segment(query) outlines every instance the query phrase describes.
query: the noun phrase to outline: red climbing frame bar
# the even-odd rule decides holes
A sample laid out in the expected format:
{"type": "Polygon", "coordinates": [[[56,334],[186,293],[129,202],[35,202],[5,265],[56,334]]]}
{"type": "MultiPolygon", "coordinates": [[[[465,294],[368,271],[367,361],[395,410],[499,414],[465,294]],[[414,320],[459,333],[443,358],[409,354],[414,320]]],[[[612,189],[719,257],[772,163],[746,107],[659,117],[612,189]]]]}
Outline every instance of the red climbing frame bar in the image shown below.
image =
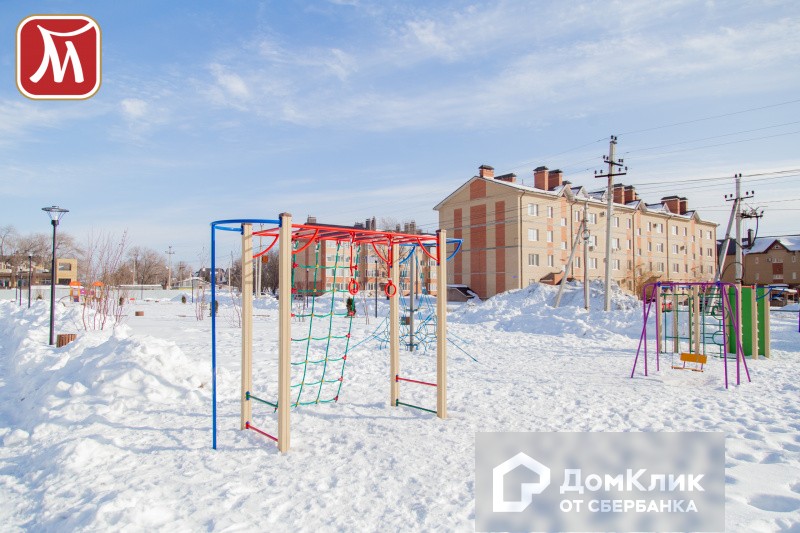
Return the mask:
{"type": "MultiPolygon", "coordinates": [[[[437,244],[436,235],[420,235],[397,233],[389,231],[369,230],[344,226],[339,226],[312,224],[292,224],[292,241],[301,240],[308,241],[304,246],[292,252],[298,253],[316,241],[348,241],[354,244],[372,244],[377,254],[386,264],[390,264],[393,260],[390,253],[384,256],[378,252],[377,245],[384,245],[390,247],[394,244],[411,244],[418,245],[424,248],[424,244],[437,244]]],[[[279,228],[275,227],[255,232],[252,235],[277,238],[279,228]]],[[[434,260],[439,259],[426,250],[426,254],[434,260]]]]}
{"type": "Polygon", "coordinates": [[[395,378],[396,381],[401,381],[413,383],[430,386],[437,387],[437,384],[428,382],[421,381],[405,378],[400,377],[399,375],[396,375],[395,378]]]}
{"type": "Polygon", "coordinates": [[[246,422],[245,427],[258,433],[276,442],[278,442],[277,438],[255,427],[248,422],[246,422]]]}

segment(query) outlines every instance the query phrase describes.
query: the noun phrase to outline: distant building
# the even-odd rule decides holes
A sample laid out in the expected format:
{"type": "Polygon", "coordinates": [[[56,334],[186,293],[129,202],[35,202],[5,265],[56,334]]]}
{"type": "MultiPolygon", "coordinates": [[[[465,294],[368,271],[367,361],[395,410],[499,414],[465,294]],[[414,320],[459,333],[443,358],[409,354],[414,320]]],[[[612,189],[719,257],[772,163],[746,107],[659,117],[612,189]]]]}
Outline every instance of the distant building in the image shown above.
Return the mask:
{"type": "MultiPolygon", "coordinates": [[[[0,287],[13,288],[20,286],[27,287],[30,270],[31,285],[51,285],[51,262],[44,264],[33,262],[29,263],[27,256],[17,256],[15,257],[6,257],[4,261],[0,261],[0,287]]],[[[56,258],[56,284],[68,286],[70,282],[77,281],[77,259],[71,258],[56,258]]]]}
{"type": "MultiPolygon", "coordinates": [[[[607,188],[595,190],[573,185],[563,179],[562,171],[540,166],[533,171],[533,186],[522,185],[514,174],[495,176],[493,167],[482,165],[478,173],[434,207],[439,213],[439,227],[447,230],[447,236],[463,239],[462,251],[454,257],[448,271],[448,283],[467,285],[482,298],[538,282],[557,283],[561,278],[585,211],[589,233],[588,260],[585,266],[581,246],[574,259],[572,276],[582,280],[585,268],[589,279],[603,279],[605,274],[605,249],[607,188]]],[[[612,278],[629,291],[638,290],[642,283],[649,280],[694,281],[713,279],[716,260],[716,224],[702,220],[697,212],[689,209],[686,197],[664,196],[660,202],[647,203],[640,198],[633,186],[617,184],[613,187],[612,252],[612,278]]]]}
{"type": "MultiPolygon", "coordinates": [[[[793,289],[800,289],[800,235],[785,235],[787,236],[759,237],[754,239],[752,245],[745,243],[743,247],[743,285],[757,285],[784,284],[793,289]]],[[[727,282],[735,282],[735,243],[731,241],[728,248],[725,265],[721,279],[727,282]]]]}

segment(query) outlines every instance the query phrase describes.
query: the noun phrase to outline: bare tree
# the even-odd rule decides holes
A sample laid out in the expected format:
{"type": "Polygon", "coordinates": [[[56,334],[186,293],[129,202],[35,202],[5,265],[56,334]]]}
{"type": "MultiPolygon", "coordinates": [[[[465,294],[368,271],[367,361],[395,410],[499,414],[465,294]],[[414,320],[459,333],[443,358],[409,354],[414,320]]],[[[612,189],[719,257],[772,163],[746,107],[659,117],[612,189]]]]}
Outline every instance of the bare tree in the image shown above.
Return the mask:
{"type": "Polygon", "coordinates": [[[152,249],[138,246],[130,249],[127,255],[129,260],[129,264],[136,273],[136,278],[134,283],[143,284],[164,284],[167,276],[167,261],[163,254],[152,249]]]}
{"type": "Polygon", "coordinates": [[[260,262],[259,265],[262,270],[262,283],[265,288],[273,293],[278,290],[278,273],[279,259],[278,250],[272,249],[260,258],[260,262]]]}
{"type": "Polygon", "coordinates": [[[6,246],[10,245],[12,249],[16,247],[14,245],[19,235],[13,225],[8,225],[0,227],[0,261],[5,260],[7,250],[6,246]]]}
{"type": "Polygon", "coordinates": [[[95,235],[93,231],[88,237],[86,246],[81,261],[85,274],[84,278],[85,282],[90,284],[91,288],[84,300],[83,315],[83,325],[85,330],[103,330],[109,317],[115,318],[114,326],[122,320],[122,310],[127,294],[123,291],[116,292],[116,288],[127,280],[127,272],[123,265],[126,249],[127,234],[123,233],[119,240],[110,235],[101,234],[95,235]]]}
{"type": "Polygon", "coordinates": [[[634,269],[628,271],[627,275],[624,281],[628,281],[632,282],[633,292],[637,297],[641,297],[643,289],[646,284],[654,282],[661,278],[662,274],[645,267],[645,263],[641,261],[635,265],[634,269]]]}

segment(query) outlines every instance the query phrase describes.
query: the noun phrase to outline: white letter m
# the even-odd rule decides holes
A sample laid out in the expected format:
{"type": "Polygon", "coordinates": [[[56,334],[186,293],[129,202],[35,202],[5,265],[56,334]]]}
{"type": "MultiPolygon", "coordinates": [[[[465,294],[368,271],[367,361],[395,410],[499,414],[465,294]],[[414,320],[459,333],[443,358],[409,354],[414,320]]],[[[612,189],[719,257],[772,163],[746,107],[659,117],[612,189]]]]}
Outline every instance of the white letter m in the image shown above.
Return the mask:
{"type": "Polygon", "coordinates": [[[42,61],[38,69],[30,78],[32,82],[37,83],[41,80],[47,70],[48,65],[52,65],[55,83],[62,83],[68,64],[72,63],[74,78],[76,83],[82,83],[84,79],[81,63],[74,45],[72,41],[68,40],[65,42],[67,51],[62,65],[52,36],[65,37],[72,37],[83,33],[91,29],[92,25],[88,23],[84,27],[74,31],[65,33],[52,32],[41,27],[37,26],[42,35],[44,46],[44,53],[42,61]]]}

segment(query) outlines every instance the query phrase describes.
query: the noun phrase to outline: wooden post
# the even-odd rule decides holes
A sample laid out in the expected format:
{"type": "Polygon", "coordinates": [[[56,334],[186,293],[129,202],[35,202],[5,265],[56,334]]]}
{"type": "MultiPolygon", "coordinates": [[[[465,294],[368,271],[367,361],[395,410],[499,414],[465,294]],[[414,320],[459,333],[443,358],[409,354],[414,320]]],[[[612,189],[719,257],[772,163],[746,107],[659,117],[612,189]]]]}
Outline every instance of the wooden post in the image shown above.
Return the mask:
{"type": "Polygon", "coordinates": [[[700,308],[700,288],[697,286],[692,286],[692,299],[693,303],[692,308],[692,319],[691,324],[694,340],[694,353],[700,354],[700,348],[701,344],[700,340],[700,323],[701,319],[700,308]]]}
{"type": "MultiPolygon", "coordinates": [[[[742,343],[744,326],[743,321],[742,305],[743,301],[742,294],[742,286],[740,282],[736,284],[736,296],[735,300],[736,310],[736,320],[738,324],[738,338],[734,340],[734,350],[738,357],[745,357],[745,353],[739,353],[739,346],[741,346],[743,352],[744,348],[743,341],[742,343]]],[[[735,333],[736,328],[732,329],[735,333]]]]}
{"type": "Polygon", "coordinates": [[[665,334],[661,329],[666,329],[664,324],[662,324],[662,315],[663,311],[662,307],[663,303],[661,292],[662,293],[660,285],[656,285],[655,288],[656,321],[656,340],[657,356],[663,351],[662,340],[663,335],[665,334]]]}
{"type": "Polygon", "coordinates": [[[436,327],[437,345],[437,416],[443,420],[447,415],[447,359],[446,348],[447,340],[446,336],[447,324],[447,274],[446,270],[447,256],[447,247],[446,230],[437,230],[438,247],[437,282],[437,298],[436,303],[437,323],[436,327]]]}
{"type": "Polygon", "coordinates": [[[291,320],[292,298],[291,275],[293,258],[292,253],[292,217],[290,213],[282,213],[279,218],[281,223],[279,234],[279,281],[279,329],[278,340],[279,348],[278,353],[279,357],[278,368],[279,375],[278,384],[278,449],[282,452],[288,452],[290,445],[290,398],[291,376],[291,320]]]}
{"type": "Polygon", "coordinates": [[[750,339],[752,359],[759,360],[758,326],[758,313],[756,295],[756,288],[754,286],[748,290],[749,307],[751,310],[750,339]]]}
{"type": "Polygon", "coordinates": [[[396,291],[394,295],[389,297],[390,305],[389,323],[390,321],[389,334],[390,362],[390,405],[397,408],[397,402],[399,398],[399,383],[396,378],[399,374],[399,331],[400,327],[399,320],[399,244],[393,243],[389,252],[390,262],[389,261],[390,281],[394,286],[396,291]]]}
{"type": "Polygon", "coordinates": [[[764,333],[764,356],[767,358],[771,358],[770,337],[770,292],[768,288],[766,297],[764,304],[765,309],[764,316],[764,325],[763,329],[764,333]]]}
{"type": "Polygon", "coordinates": [[[246,394],[252,390],[252,355],[253,341],[252,320],[253,310],[252,303],[253,281],[253,269],[252,224],[242,224],[241,267],[242,271],[241,288],[241,372],[241,406],[240,429],[246,429],[246,425],[251,419],[251,404],[246,394]]]}
{"type": "MultiPolygon", "coordinates": [[[[678,312],[679,298],[677,292],[673,292],[672,299],[672,307],[671,314],[672,312],[673,335],[673,353],[680,353],[679,338],[679,327],[678,312]]],[[[673,286],[673,291],[677,291],[677,287],[673,286]]]]}

